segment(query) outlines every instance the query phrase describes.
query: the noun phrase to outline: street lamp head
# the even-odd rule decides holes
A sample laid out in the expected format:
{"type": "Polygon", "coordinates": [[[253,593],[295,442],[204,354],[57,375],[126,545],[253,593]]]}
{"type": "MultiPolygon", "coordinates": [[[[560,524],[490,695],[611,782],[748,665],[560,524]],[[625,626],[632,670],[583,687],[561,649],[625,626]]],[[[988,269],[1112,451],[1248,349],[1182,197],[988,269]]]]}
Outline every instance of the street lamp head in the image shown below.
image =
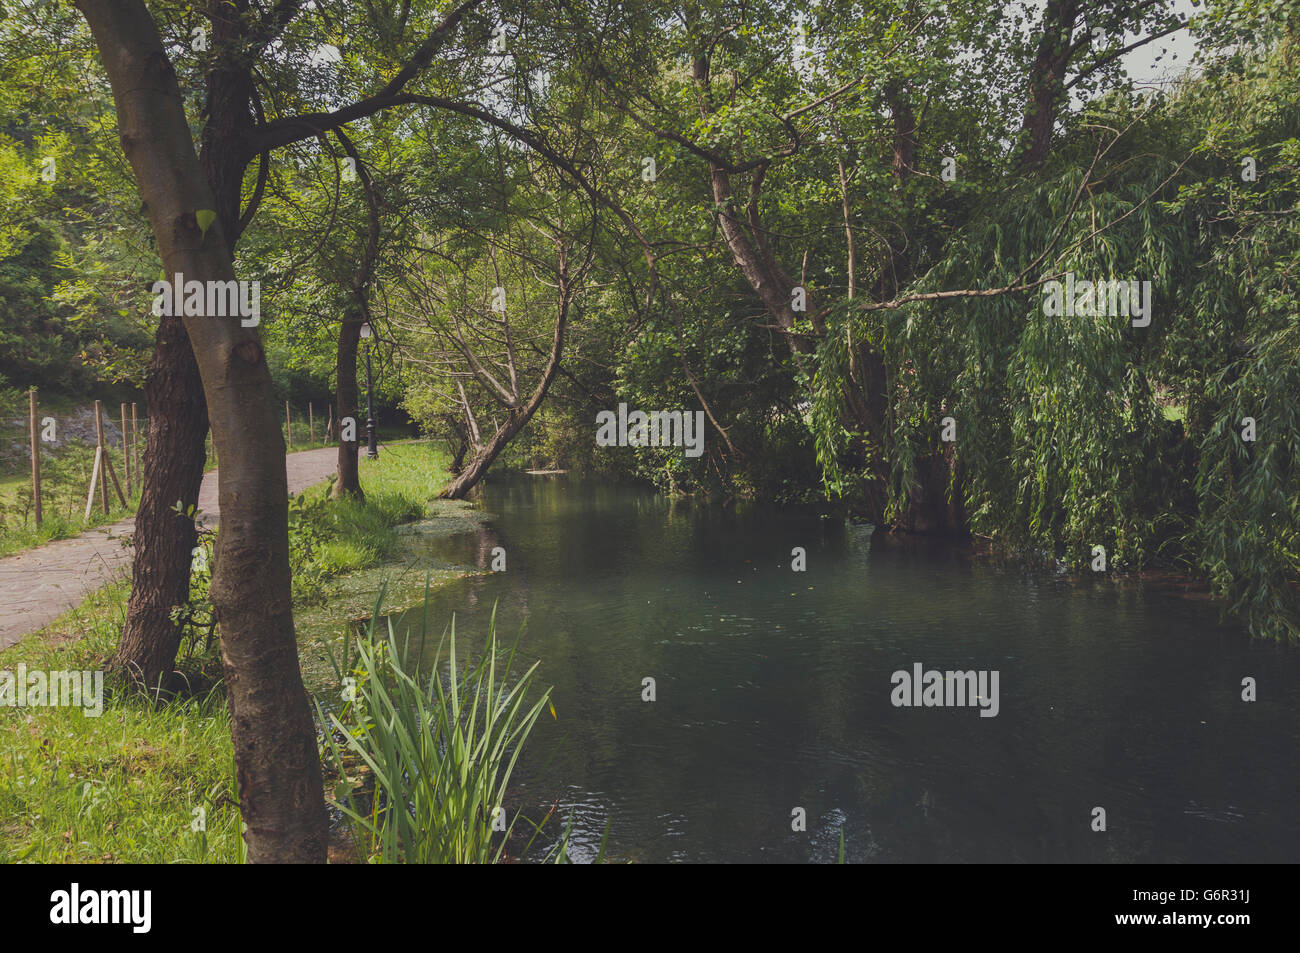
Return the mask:
{"type": "Polygon", "coordinates": [[[372,329],[368,322],[362,324],[360,331],[360,337],[363,339],[369,339],[372,335],[372,329]]]}

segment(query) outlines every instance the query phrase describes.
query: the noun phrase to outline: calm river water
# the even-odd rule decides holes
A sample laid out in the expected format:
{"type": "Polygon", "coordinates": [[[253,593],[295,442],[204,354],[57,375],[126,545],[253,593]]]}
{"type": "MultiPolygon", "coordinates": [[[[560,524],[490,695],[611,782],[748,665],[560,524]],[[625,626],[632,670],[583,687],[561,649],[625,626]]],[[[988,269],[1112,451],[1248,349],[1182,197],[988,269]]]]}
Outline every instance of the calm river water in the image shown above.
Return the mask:
{"type": "Polygon", "coordinates": [[[734,510],[558,476],[512,478],[485,486],[479,504],[491,517],[484,532],[428,541],[431,558],[487,567],[492,546],[506,549],[506,572],[456,581],[430,600],[437,629],[456,612],[459,640],[480,640],[495,602],[501,632],[511,638],[524,625],[519,651],[553,689],[558,720],[544,714],[517,771],[512,805],[537,820],[557,801],[563,818],[574,817],[571,855],[590,860],[609,824],[608,856],[615,861],[835,861],[842,832],[848,861],[1071,862],[1300,861],[1300,650],[1252,642],[1209,604],[1154,590],[997,567],[944,544],[888,537],[807,511],[756,506],[734,510]],[[981,718],[979,707],[894,707],[892,674],[928,669],[999,672],[997,716],[981,718]],[[1257,679],[1258,702],[1242,701],[1242,678],[1257,679]],[[791,571],[793,547],[806,550],[807,571],[791,571]],[[1092,830],[1096,807],[1105,808],[1105,832],[1092,830]],[[644,678],[655,679],[655,701],[643,701],[644,678]],[[797,807],[806,814],[806,831],[792,830],[797,807]]]}

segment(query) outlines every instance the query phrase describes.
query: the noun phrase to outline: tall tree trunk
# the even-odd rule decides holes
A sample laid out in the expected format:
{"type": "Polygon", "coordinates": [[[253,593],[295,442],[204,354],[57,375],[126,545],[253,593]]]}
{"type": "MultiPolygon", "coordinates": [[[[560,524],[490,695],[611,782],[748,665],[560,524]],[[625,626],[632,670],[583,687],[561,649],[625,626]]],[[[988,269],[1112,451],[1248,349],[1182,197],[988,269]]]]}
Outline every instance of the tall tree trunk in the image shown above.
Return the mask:
{"type": "MultiPolygon", "coordinates": [[[[357,355],[361,329],[369,319],[368,290],[378,256],[380,217],[378,198],[370,171],[348,136],[340,128],[335,130],[335,136],[353,161],[367,198],[368,224],[366,239],[359,265],[352,281],[351,306],[342,321],[337,345],[336,370],[340,419],[347,415],[359,421],[359,399],[357,377],[357,355]]],[[[364,495],[359,482],[358,460],[359,440],[340,441],[337,472],[339,476],[332,491],[335,498],[347,496],[363,499],[364,495]]],[[[360,437],[359,426],[354,436],[360,437]]]]}
{"type": "Polygon", "coordinates": [[[487,443],[459,473],[459,474],[438,493],[439,499],[463,499],[482,478],[500,453],[521,430],[540,403],[540,399],[535,403],[531,402],[528,407],[520,411],[512,411],[487,443]]]}
{"type": "MultiPolygon", "coordinates": [[[[737,267],[781,329],[792,330],[798,318],[792,296],[795,284],[773,253],[760,220],[757,200],[767,168],[763,165],[754,170],[745,222],[741,219],[735,206],[731,177],[726,168],[710,160],[710,181],[719,229],[737,267]]],[[[883,360],[869,351],[856,363],[862,370],[865,394],[861,396],[851,380],[845,382],[845,425],[868,434],[876,446],[885,447],[886,424],[884,392],[885,381],[883,360]]],[[[863,444],[857,440],[846,455],[848,465],[868,469],[872,478],[866,501],[869,519],[883,523],[887,465],[880,453],[867,458],[863,444]]],[[[709,89],[709,60],[703,56],[693,58],[693,77],[699,91],[701,115],[707,119],[713,114],[709,89]]],[[[798,366],[812,376],[812,348],[804,338],[791,335],[789,339],[793,358],[798,366]]],[[[806,313],[818,334],[825,333],[825,325],[805,288],[806,313]]],[[[915,153],[914,126],[909,115],[899,128],[899,134],[909,137],[912,151],[903,156],[910,163],[915,153]]],[[[910,174],[910,164],[899,166],[896,152],[896,175],[910,174]]]]}
{"type": "Polygon", "coordinates": [[[894,130],[891,170],[894,177],[900,183],[905,182],[914,172],[918,142],[915,118],[907,92],[903,84],[897,81],[891,81],[885,86],[884,97],[891,113],[894,130]]]}
{"type": "MultiPolygon", "coordinates": [[[[175,513],[175,503],[196,504],[204,466],[208,420],[199,371],[180,319],[162,318],[146,386],[150,418],[141,504],[135,522],[131,597],[115,663],[146,688],[154,690],[173,669],[182,631],[171,619],[172,609],[188,600],[190,555],[197,539],[193,519],[175,513]]],[[[247,162],[242,149],[253,119],[249,111],[252,79],[241,47],[248,0],[217,0],[208,4],[207,15],[213,27],[212,46],[216,65],[208,72],[200,162],[214,195],[215,203],[231,253],[240,231],[239,207],[243,174],[247,162]]]]}
{"type": "Polygon", "coordinates": [[[1064,96],[1064,80],[1070,58],[1072,36],[1078,12],[1078,0],[1048,0],[1043,16],[1041,36],[1029,77],[1029,100],[1022,122],[1022,150],[1019,162],[1020,167],[1026,169],[1040,165],[1048,156],[1057,113],[1064,96]]]}
{"type": "Polygon", "coordinates": [[[254,116],[250,105],[255,93],[248,33],[250,21],[249,0],[204,0],[204,13],[211,26],[209,65],[207,70],[199,160],[214,198],[213,206],[223,226],[223,233],[232,256],[245,222],[240,221],[240,207],[245,170],[248,163],[247,149],[254,127],[254,116]]]}
{"type": "MultiPolygon", "coordinates": [[[[944,445],[947,449],[929,454],[917,462],[919,488],[894,526],[909,532],[930,532],[942,534],[959,534],[965,531],[959,488],[954,490],[952,503],[948,501],[948,491],[955,464],[950,446],[944,445]]],[[[906,187],[914,172],[919,138],[908,89],[902,83],[890,82],[885,87],[884,98],[893,119],[892,174],[898,187],[902,211],[900,218],[906,223],[914,213],[914,204],[906,187]]],[[[870,388],[868,395],[871,419],[883,421],[881,438],[892,441],[892,422],[889,415],[890,399],[885,387],[888,371],[881,354],[868,347],[862,359],[869,368],[868,379],[879,384],[870,388]]],[[[881,300],[893,299],[913,277],[908,256],[901,248],[891,246],[883,258],[878,294],[881,300]]],[[[879,507],[883,507],[886,491],[884,476],[872,491],[880,493],[879,507]]]]}
{"type": "MultiPolygon", "coordinates": [[[[238,789],[250,862],[324,862],[326,854],[327,819],[313,717],[301,679],[292,613],[287,524],[287,476],[272,382],[258,334],[236,319],[196,316],[183,319],[201,375],[220,468],[219,491],[221,518],[211,590],[230,701],[238,789]]],[[[141,0],[75,0],[89,24],[114,93],[120,141],[133,169],[167,275],[182,274],[187,281],[234,280],[234,269],[220,219],[201,230],[195,213],[216,208],[215,199],[195,150],[176,77],[151,16],[141,0]]]]}
{"type": "MultiPolygon", "coordinates": [[[[716,210],[716,219],[725,242],[742,274],[781,328],[789,330],[798,320],[792,304],[793,282],[771,254],[761,230],[755,229],[752,241],[734,205],[731,180],[727,169],[710,161],[710,182],[716,210]]],[[[693,58],[693,78],[700,92],[700,112],[707,121],[713,113],[709,91],[709,60],[703,56],[693,58]]],[[[794,341],[796,352],[810,350],[794,341]]],[[[757,216],[757,207],[751,204],[751,220],[757,216]]],[[[765,170],[760,169],[755,175],[762,175],[765,170]]]]}
{"type": "Polygon", "coordinates": [[[186,509],[197,504],[204,469],[207,410],[198,369],[184,326],[178,317],[161,318],[145,386],[149,420],[143,464],[142,494],[135,522],[131,588],[126,621],[114,663],[147,690],[168,688],[180,640],[180,627],[172,620],[172,610],[189,599],[191,555],[197,539],[193,518],[176,512],[177,501],[186,509]]]}
{"type": "Polygon", "coordinates": [[[340,420],[350,416],[355,423],[353,440],[343,440],[341,430],[338,448],[337,480],[332,491],[335,498],[348,497],[365,498],[360,484],[358,463],[359,439],[363,429],[359,409],[359,390],[357,378],[357,356],[361,325],[364,319],[361,315],[350,313],[344,316],[338,338],[336,359],[337,399],[337,415],[340,420]]]}

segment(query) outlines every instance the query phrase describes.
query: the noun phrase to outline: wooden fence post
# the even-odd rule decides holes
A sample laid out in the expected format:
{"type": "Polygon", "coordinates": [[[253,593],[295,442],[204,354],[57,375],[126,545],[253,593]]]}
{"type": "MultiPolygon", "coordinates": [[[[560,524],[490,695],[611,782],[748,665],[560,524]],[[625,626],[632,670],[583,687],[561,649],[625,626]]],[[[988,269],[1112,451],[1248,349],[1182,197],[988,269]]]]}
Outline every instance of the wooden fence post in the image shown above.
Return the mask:
{"type": "Polygon", "coordinates": [[[117,475],[111,461],[107,448],[104,449],[104,467],[113,484],[120,503],[125,508],[127,505],[127,501],[117,475]]]}
{"type": "Polygon", "coordinates": [[[102,456],[101,448],[97,447],[94,459],[94,463],[88,491],[87,499],[83,518],[89,520],[93,509],[94,499],[97,482],[100,481],[100,475],[102,456]]]}
{"type": "Polygon", "coordinates": [[[132,471],[129,448],[126,409],[126,403],[121,403],[120,408],[121,434],[124,463],[124,477],[127,498],[132,495],[132,471]]]}
{"type": "Polygon", "coordinates": [[[126,507],[126,499],[115,471],[112,465],[104,435],[102,411],[102,402],[97,400],[95,404],[96,414],[97,440],[97,455],[102,459],[100,483],[102,508],[106,514],[109,510],[109,498],[108,487],[110,478],[122,506],[126,507]]]}
{"type": "Polygon", "coordinates": [[[139,436],[138,429],[137,406],[135,402],[131,402],[131,425],[132,429],[131,444],[131,449],[133,460],[133,468],[142,489],[143,485],[141,474],[138,440],[139,436]]]}
{"type": "Polygon", "coordinates": [[[31,466],[35,525],[39,528],[42,521],[42,512],[40,470],[40,456],[38,431],[37,388],[33,386],[29,389],[31,466]]]}
{"type": "Polygon", "coordinates": [[[292,448],[292,426],[291,422],[289,401],[286,400],[285,404],[286,424],[288,447],[292,448]]]}
{"type": "MultiPolygon", "coordinates": [[[[97,442],[97,457],[106,457],[103,427],[102,404],[101,400],[95,400],[95,407],[97,442]]],[[[108,488],[107,478],[103,474],[104,467],[102,462],[99,467],[100,473],[100,496],[102,508],[105,513],[109,511],[108,488]]]]}
{"type": "Polygon", "coordinates": [[[310,400],[308,406],[309,428],[309,444],[314,442],[314,419],[312,403],[310,400]]]}

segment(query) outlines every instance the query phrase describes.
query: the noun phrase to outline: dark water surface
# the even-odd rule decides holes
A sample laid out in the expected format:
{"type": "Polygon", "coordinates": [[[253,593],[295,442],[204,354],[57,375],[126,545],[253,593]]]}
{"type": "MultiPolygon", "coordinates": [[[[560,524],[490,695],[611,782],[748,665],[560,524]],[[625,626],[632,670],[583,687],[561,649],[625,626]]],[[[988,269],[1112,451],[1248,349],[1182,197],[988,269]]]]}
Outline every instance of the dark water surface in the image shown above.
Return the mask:
{"type": "Polygon", "coordinates": [[[514,805],[536,820],[555,802],[574,819],[571,853],[577,861],[593,856],[608,821],[610,858],[637,861],[835,861],[842,830],[848,861],[1293,862],[1300,859],[1300,718],[1300,650],[1250,641],[1239,628],[1219,624],[1215,606],[1134,585],[1074,581],[983,563],[946,544],[895,539],[806,511],[754,506],[738,511],[562,477],[520,477],[486,485],[479,505],[492,516],[485,533],[429,541],[430,557],[487,567],[492,546],[506,548],[507,572],[457,581],[430,600],[437,631],[455,611],[460,641],[479,642],[495,601],[501,633],[512,638],[524,623],[520,656],[541,661],[540,682],[553,685],[558,721],[544,713],[515,775],[514,805]],[[980,718],[979,708],[893,707],[891,675],[918,662],[928,669],[999,671],[999,714],[980,718]],[[1241,701],[1241,680],[1257,678],[1259,701],[1241,701]],[[807,549],[807,572],[791,571],[791,549],[807,549]],[[1105,808],[1107,831],[1091,830],[1093,807],[1105,808]],[[806,809],[807,832],[790,829],[795,807],[806,809]],[[656,679],[657,701],[641,700],[645,677],[656,679]]]}

